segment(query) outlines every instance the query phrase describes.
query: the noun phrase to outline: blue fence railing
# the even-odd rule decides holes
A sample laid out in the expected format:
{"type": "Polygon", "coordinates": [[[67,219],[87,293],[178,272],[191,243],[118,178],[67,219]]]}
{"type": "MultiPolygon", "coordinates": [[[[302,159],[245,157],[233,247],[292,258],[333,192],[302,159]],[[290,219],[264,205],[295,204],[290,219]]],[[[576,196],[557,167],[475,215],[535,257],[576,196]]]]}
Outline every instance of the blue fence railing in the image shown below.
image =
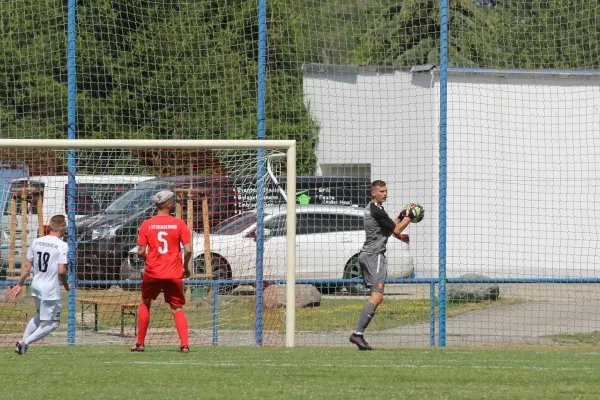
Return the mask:
{"type": "MultiPolygon", "coordinates": [[[[437,343],[441,347],[440,325],[442,322],[439,315],[436,311],[436,307],[439,303],[439,281],[436,277],[431,279],[386,279],[386,284],[430,284],[429,297],[429,330],[430,346],[434,347],[437,343]]],[[[491,284],[530,283],[541,284],[545,283],[576,284],[600,284],[600,278],[504,278],[494,279],[472,278],[447,278],[446,284],[491,284]]],[[[188,279],[183,282],[188,285],[211,286],[212,320],[213,346],[219,345],[219,290],[220,286],[241,285],[255,285],[257,281],[248,279],[230,280],[188,279]]],[[[100,287],[109,287],[114,285],[141,286],[141,280],[79,280],[76,284],[81,287],[89,286],[100,287]]],[[[295,284],[318,285],[335,285],[339,286],[364,283],[359,279],[298,279],[295,284]]],[[[285,284],[287,280],[265,279],[263,285],[280,284],[285,284]]],[[[0,287],[16,285],[17,280],[0,281],[0,287]]],[[[73,332],[72,343],[75,343],[75,332],[73,332]]]]}

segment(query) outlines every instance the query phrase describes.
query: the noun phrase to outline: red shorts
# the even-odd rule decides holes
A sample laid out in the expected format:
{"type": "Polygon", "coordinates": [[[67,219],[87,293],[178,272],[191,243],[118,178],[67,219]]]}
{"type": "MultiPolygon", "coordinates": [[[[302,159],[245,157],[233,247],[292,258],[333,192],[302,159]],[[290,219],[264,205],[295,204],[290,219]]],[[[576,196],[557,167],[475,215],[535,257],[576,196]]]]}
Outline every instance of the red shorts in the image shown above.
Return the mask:
{"type": "Polygon", "coordinates": [[[180,307],[186,304],[182,279],[161,279],[149,277],[144,273],[141,286],[142,292],[142,298],[145,300],[156,300],[161,291],[163,291],[165,302],[174,307],[180,307]]]}

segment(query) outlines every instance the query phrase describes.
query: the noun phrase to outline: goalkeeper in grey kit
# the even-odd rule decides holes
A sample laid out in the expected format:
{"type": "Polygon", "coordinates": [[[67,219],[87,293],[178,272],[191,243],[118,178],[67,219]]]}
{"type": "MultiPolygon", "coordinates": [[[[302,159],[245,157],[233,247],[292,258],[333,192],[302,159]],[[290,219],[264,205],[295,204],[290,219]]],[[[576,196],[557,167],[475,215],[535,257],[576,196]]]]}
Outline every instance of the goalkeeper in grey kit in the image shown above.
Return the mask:
{"type": "Polygon", "coordinates": [[[387,200],[387,188],[385,181],[377,180],[371,183],[372,201],[365,207],[364,224],[366,239],[359,255],[359,261],[365,286],[370,289],[370,298],[365,304],[362,310],[354,332],[348,340],[362,350],[373,350],[364,338],[364,332],[374,316],[377,308],[383,300],[384,284],[387,274],[387,260],[385,255],[388,238],[392,235],[399,237],[400,233],[412,222],[420,222],[425,214],[423,208],[417,204],[412,204],[406,207],[396,219],[392,220],[384,209],[382,204],[387,200]]]}

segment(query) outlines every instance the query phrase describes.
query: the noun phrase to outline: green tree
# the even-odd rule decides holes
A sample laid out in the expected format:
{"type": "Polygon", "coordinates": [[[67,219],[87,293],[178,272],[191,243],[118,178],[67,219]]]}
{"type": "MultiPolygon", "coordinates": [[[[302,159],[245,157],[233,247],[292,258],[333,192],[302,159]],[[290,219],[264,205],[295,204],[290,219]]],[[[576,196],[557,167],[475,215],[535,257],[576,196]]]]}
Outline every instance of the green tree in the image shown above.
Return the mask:
{"type": "Polygon", "coordinates": [[[0,14],[0,129],[4,138],[51,138],[62,137],[66,131],[67,97],[66,74],[66,17],[60,1],[50,0],[21,0],[17,2],[4,2],[0,14]]]}
{"type": "MultiPolygon", "coordinates": [[[[583,0],[570,1],[566,0],[539,1],[527,0],[514,0],[510,2],[500,2],[497,9],[479,8],[470,0],[449,0],[449,66],[464,67],[540,69],[576,69],[595,68],[597,64],[600,39],[600,29],[595,22],[600,16],[600,8],[597,3],[583,0]]],[[[426,64],[439,65],[440,29],[440,2],[429,0],[405,0],[376,18],[364,37],[362,43],[354,51],[353,63],[407,66],[426,64]]]]}
{"type": "MultiPolygon", "coordinates": [[[[79,43],[78,63],[82,72],[78,80],[81,93],[79,104],[79,127],[82,137],[182,139],[250,139],[258,137],[256,124],[258,57],[258,25],[256,5],[252,2],[219,0],[152,2],[104,0],[79,8],[79,43]]],[[[282,0],[270,1],[269,13],[277,12],[278,20],[269,19],[269,71],[267,77],[267,139],[296,139],[300,144],[298,158],[299,173],[310,174],[314,173],[317,130],[303,102],[300,70],[294,44],[296,32],[282,0]]]]}
{"type": "MultiPolygon", "coordinates": [[[[251,139],[257,136],[258,17],[256,3],[238,0],[98,0],[78,1],[76,54],[77,76],[77,138],[174,139],[251,139]]],[[[54,138],[67,136],[67,10],[62,0],[20,0],[8,2],[0,14],[0,125],[5,137],[26,138],[54,138]]],[[[295,139],[299,142],[298,173],[314,174],[317,128],[303,101],[301,68],[296,47],[299,30],[284,0],[269,0],[269,21],[266,127],[267,139],[295,139]]],[[[81,166],[97,164],[109,169],[107,158],[122,161],[111,152],[81,152],[81,166]]]]}

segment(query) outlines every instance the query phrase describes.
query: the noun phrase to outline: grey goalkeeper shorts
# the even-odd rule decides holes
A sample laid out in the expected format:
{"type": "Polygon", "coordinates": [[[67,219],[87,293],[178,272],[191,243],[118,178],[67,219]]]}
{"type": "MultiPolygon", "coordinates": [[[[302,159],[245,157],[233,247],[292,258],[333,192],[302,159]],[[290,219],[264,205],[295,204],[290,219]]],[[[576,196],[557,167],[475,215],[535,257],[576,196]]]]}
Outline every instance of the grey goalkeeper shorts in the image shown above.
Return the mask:
{"type": "Polygon", "coordinates": [[[372,291],[382,293],[384,292],[384,282],[387,276],[387,259],[385,254],[361,252],[359,255],[359,261],[364,282],[366,287],[372,291]]]}

